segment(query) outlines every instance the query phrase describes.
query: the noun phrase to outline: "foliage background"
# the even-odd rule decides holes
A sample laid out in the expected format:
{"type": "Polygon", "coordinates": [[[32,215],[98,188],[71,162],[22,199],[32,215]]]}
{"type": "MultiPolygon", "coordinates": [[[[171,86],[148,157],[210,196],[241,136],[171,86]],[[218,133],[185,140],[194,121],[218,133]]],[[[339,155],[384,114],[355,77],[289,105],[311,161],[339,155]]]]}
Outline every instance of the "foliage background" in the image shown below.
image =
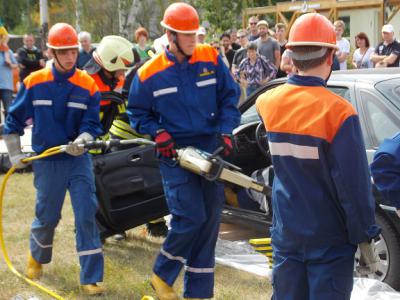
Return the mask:
{"type": "MultiPolygon", "coordinates": [[[[163,34],[159,22],[166,7],[171,3],[177,1],[165,0],[48,0],[50,25],[59,22],[66,22],[75,26],[79,25],[80,29],[91,32],[94,40],[99,41],[103,35],[120,34],[132,39],[136,28],[142,25],[148,29],[152,39],[163,34]]],[[[205,25],[210,33],[219,33],[232,28],[241,28],[242,21],[241,12],[243,8],[271,5],[275,4],[277,0],[190,0],[185,1],[195,6],[199,11],[203,25],[205,25]]],[[[39,0],[0,0],[0,15],[10,33],[15,34],[33,33],[39,36],[40,25],[39,0]]]]}

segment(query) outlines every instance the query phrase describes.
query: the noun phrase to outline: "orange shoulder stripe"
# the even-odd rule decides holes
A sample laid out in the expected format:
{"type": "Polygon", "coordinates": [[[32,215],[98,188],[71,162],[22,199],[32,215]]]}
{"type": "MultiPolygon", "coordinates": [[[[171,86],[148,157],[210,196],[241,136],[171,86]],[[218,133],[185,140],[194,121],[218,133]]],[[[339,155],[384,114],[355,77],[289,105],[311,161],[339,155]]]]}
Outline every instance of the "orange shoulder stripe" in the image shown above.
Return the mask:
{"type": "Polygon", "coordinates": [[[26,88],[27,89],[28,89],[38,84],[46,82],[51,81],[54,79],[51,69],[46,67],[46,68],[33,72],[27,77],[23,81],[26,88]]]}
{"type": "Polygon", "coordinates": [[[85,71],[79,70],[81,69],[76,69],[74,75],[69,78],[69,81],[75,85],[87,90],[88,90],[91,96],[98,91],[98,88],[93,78],[85,71]]]}
{"type": "Polygon", "coordinates": [[[159,54],[150,60],[146,62],[143,66],[139,68],[138,73],[139,78],[142,82],[146,80],[157,73],[162,71],[175,64],[166,57],[165,51],[164,51],[159,54]]]}
{"type": "Polygon", "coordinates": [[[97,85],[99,92],[105,92],[110,91],[110,87],[103,82],[98,73],[96,73],[88,75],[91,76],[95,82],[96,86],[97,85]]]}
{"type": "Polygon", "coordinates": [[[217,60],[218,54],[217,50],[212,47],[212,46],[205,44],[197,44],[193,54],[189,62],[190,63],[192,64],[198,62],[212,62],[216,65],[217,64],[217,60]]]}
{"type": "Polygon", "coordinates": [[[288,84],[284,84],[259,96],[256,102],[257,110],[262,118],[267,130],[271,132],[285,133],[311,136],[323,139],[330,143],[333,139],[345,120],[349,117],[357,114],[352,105],[346,100],[322,87],[302,87],[288,84]]]}

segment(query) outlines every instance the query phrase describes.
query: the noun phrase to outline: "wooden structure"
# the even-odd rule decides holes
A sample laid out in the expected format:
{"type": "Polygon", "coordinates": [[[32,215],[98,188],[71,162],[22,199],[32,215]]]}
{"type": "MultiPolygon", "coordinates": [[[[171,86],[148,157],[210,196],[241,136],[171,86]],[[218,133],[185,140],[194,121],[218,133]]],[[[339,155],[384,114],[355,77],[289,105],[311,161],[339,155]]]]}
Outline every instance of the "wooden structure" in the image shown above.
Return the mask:
{"type": "Polygon", "coordinates": [[[371,8],[379,9],[379,21],[381,26],[387,23],[389,23],[400,10],[400,0],[323,0],[319,1],[311,1],[279,2],[274,6],[247,8],[243,10],[243,28],[246,28],[248,17],[254,15],[274,15],[276,23],[280,22],[286,24],[289,29],[299,15],[308,12],[318,12],[327,16],[332,22],[338,19],[339,12],[342,10],[351,10],[371,8]],[[291,15],[289,19],[288,15],[291,15]]]}

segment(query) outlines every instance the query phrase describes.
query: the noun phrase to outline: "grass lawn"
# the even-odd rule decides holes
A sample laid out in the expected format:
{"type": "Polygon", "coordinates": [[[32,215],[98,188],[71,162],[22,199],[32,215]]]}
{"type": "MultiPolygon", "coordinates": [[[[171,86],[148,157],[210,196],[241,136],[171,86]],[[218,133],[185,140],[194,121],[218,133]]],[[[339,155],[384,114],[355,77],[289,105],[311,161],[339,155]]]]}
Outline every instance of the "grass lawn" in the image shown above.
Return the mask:
{"type": "MultiPolygon", "coordinates": [[[[105,259],[105,277],[104,284],[107,289],[107,295],[94,299],[126,299],[133,300],[140,299],[144,295],[150,295],[155,296],[149,284],[149,280],[154,260],[162,243],[162,239],[151,238],[147,237],[143,227],[129,231],[127,240],[119,243],[112,243],[108,242],[104,245],[105,259]]],[[[4,199],[3,224],[7,250],[16,269],[20,271],[24,271],[29,248],[29,230],[34,214],[34,197],[33,178],[32,174],[15,174],[10,178],[4,199]]],[[[67,197],[62,214],[62,219],[56,230],[53,253],[53,263],[44,266],[44,274],[40,283],[53,290],[66,299],[90,299],[79,293],[79,265],[75,247],[73,215],[69,199],[67,197]]],[[[265,300],[270,298],[271,292],[271,287],[268,279],[230,268],[217,265],[216,276],[215,299],[237,300],[265,300]]],[[[26,299],[34,295],[42,300],[51,298],[28,285],[9,271],[1,257],[0,266],[0,300],[8,300],[19,294],[26,299]]],[[[182,291],[182,275],[176,282],[175,287],[176,291],[182,291]]]]}

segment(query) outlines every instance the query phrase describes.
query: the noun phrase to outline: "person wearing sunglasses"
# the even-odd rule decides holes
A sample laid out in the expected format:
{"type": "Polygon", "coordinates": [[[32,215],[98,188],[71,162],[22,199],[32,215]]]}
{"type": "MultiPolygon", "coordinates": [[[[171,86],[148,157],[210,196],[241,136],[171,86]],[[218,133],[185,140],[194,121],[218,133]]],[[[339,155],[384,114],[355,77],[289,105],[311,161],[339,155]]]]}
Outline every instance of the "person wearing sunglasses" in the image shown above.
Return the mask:
{"type": "Polygon", "coordinates": [[[240,49],[238,49],[235,53],[233,60],[232,67],[232,73],[235,73],[242,60],[247,57],[247,46],[249,41],[248,40],[247,33],[245,29],[240,29],[237,33],[237,38],[240,45],[240,49]]]}
{"type": "Polygon", "coordinates": [[[259,21],[257,17],[253,16],[249,18],[249,30],[250,32],[248,38],[249,41],[254,41],[258,39],[259,37],[259,35],[257,25],[258,21],[259,21]]]}

